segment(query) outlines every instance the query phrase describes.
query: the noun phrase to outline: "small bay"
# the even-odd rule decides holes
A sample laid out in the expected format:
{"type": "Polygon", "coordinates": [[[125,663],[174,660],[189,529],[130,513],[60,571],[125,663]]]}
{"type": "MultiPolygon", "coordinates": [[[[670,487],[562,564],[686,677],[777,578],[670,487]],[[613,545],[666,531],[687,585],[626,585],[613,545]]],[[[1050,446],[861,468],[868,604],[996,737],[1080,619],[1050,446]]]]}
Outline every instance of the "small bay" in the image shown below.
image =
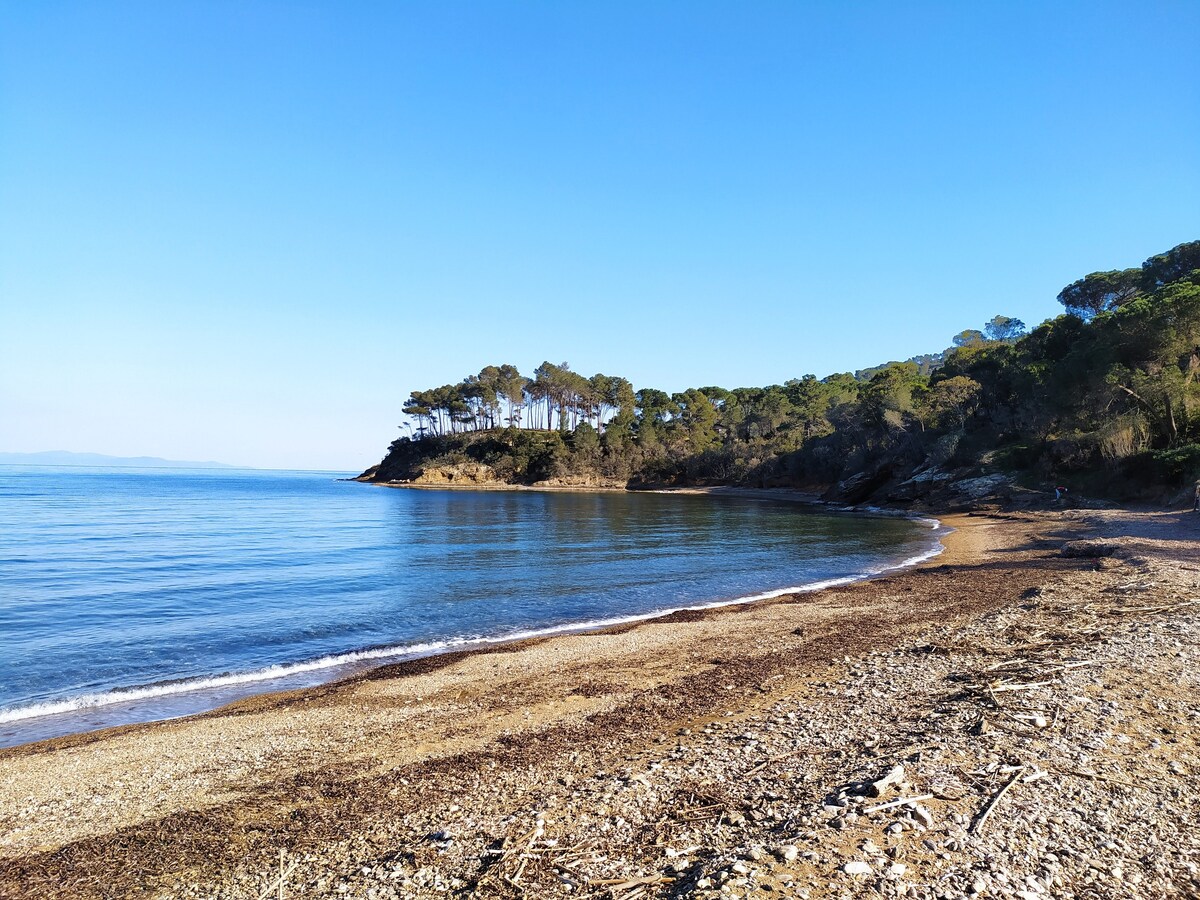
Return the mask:
{"type": "Polygon", "coordinates": [[[927,521],[833,514],[775,500],[659,493],[479,492],[387,489],[339,480],[339,474],[240,470],[148,470],[0,466],[0,746],[99,727],[197,712],[252,693],[313,684],[364,666],[499,640],[634,619],[677,608],[720,604],[870,574],[933,552],[938,543],[927,521]]]}

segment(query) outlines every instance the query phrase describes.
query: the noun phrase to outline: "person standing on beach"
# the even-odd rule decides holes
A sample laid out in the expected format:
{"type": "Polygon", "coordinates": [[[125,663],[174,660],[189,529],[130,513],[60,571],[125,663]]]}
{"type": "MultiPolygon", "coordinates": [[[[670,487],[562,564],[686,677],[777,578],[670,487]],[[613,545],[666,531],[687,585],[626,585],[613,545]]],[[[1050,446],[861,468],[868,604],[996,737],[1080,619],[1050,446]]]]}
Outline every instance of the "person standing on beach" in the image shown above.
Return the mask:
{"type": "MultiPolygon", "coordinates": [[[[1055,503],[1061,503],[1063,496],[1067,493],[1068,489],[1062,486],[1055,486],[1055,503]]],[[[1198,491],[1200,491],[1200,482],[1198,482],[1198,491]]],[[[1200,497],[1200,493],[1198,493],[1197,497],[1200,497]]]]}
{"type": "Polygon", "coordinates": [[[1194,500],[1193,511],[1200,512],[1200,480],[1196,480],[1194,487],[1194,500]]]}

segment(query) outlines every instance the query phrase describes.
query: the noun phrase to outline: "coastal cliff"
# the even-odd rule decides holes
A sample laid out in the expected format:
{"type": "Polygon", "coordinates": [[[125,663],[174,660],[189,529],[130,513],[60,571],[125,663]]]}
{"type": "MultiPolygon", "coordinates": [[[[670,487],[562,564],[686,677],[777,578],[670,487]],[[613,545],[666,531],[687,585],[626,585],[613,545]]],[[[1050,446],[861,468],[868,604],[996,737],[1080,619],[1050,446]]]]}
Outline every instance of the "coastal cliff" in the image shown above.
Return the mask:
{"type": "MultiPolygon", "coordinates": [[[[515,488],[643,489],[720,486],[798,490],[832,503],[854,504],[880,502],[895,506],[963,510],[998,503],[1014,508],[1032,508],[1046,505],[1052,494],[1022,487],[1012,473],[988,472],[984,466],[971,466],[948,470],[936,466],[915,471],[891,465],[850,475],[846,479],[831,483],[795,482],[785,478],[767,480],[747,479],[732,483],[709,479],[696,483],[683,479],[649,482],[636,477],[623,479],[585,468],[572,471],[569,465],[541,478],[516,479],[500,477],[508,466],[493,466],[481,460],[495,457],[495,442],[504,440],[505,434],[471,433],[433,442],[399,441],[380,464],[365,471],[355,480],[392,486],[498,489],[515,488]]],[[[1095,499],[1080,502],[1096,506],[1095,499]]]]}

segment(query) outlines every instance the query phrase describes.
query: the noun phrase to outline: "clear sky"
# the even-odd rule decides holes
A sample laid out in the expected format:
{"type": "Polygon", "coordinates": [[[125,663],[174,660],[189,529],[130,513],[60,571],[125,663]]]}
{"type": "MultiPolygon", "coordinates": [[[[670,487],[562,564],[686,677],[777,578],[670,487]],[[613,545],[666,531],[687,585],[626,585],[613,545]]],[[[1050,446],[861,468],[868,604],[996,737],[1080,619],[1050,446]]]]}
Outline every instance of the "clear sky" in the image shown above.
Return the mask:
{"type": "Polygon", "coordinates": [[[1175,2],[566,2],[74,2],[0,0],[0,451],[72,450],[300,468],[360,469],[377,460],[397,430],[408,391],[457,380],[489,363],[514,363],[527,373],[546,359],[660,388],[760,385],[856,368],[944,348],[953,334],[1003,312],[1033,324],[1059,312],[1054,297],[1065,284],[1091,271],[1129,266],[1200,233],[1200,2],[1175,2]]]}

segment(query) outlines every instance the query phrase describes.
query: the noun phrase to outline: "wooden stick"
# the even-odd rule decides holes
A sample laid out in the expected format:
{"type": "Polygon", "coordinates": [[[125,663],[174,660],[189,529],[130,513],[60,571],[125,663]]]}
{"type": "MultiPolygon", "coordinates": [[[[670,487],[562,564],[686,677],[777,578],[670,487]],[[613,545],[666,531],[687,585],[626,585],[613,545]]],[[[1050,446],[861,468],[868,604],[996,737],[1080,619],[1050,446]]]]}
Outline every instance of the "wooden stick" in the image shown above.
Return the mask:
{"type": "Polygon", "coordinates": [[[713,813],[704,814],[693,816],[679,818],[679,822],[687,824],[705,821],[724,814],[715,812],[713,813]]]}
{"type": "Polygon", "coordinates": [[[997,711],[1013,721],[1017,725],[1024,729],[1028,733],[1034,733],[1038,730],[1031,722],[1024,720],[1009,712],[1006,708],[1001,707],[997,711]]]}
{"type": "Polygon", "coordinates": [[[1128,781],[1097,773],[1091,773],[1078,770],[1066,769],[1054,769],[1058,774],[1073,775],[1086,778],[1106,781],[1132,788],[1139,786],[1128,781]]]}
{"type": "Polygon", "coordinates": [[[1160,606],[1136,608],[1125,608],[1119,612],[1130,612],[1134,613],[1141,612],[1158,612],[1184,608],[1195,604],[1198,601],[1187,601],[1182,603],[1160,606]]]}
{"type": "Polygon", "coordinates": [[[749,777],[755,774],[762,770],[772,763],[777,762],[795,754],[784,754],[776,757],[770,757],[752,768],[743,773],[743,777],[749,777]]]}
{"type": "Polygon", "coordinates": [[[1055,684],[1055,681],[1045,681],[1043,682],[1037,682],[1021,684],[1003,684],[989,687],[992,692],[1004,692],[1030,690],[1055,684]]]}
{"type": "Polygon", "coordinates": [[[298,861],[294,860],[285,872],[281,868],[281,872],[277,879],[271,881],[267,887],[259,895],[257,900],[266,900],[267,897],[278,889],[279,897],[283,897],[283,884],[286,879],[298,865],[298,861]]]}
{"type": "Polygon", "coordinates": [[[923,794],[910,797],[903,798],[874,806],[863,810],[864,813],[872,813],[899,806],[911,803],[915,803],[934,798],[935,794],[923,794]]]}
{"type": "Polygon", "coordinates": [[[559,861],[555,861],[551,863],[553,867],[582,882],[587,882],[588,879],[582,874],[571,867],[559,861]]]}
{"type": "Polygon", "coordinates": [[[517,886],[526,866],[529,857],[525,854],[522,854],[517,870],[509,880],[512,885],[517,886]]]}
{"type": "Polygon", "coordinates": [[[1021,765],[1012,775],[1003,787],[992,796],[972,823],[969,829],[972,833],[978,833],[1006,793],[1018,782],[1025,767],[1021,765]]]}
{"type": "Polygon", "coordinates": [[[667,876],[649,876],[641,878],[590,879],[587,884],[595,886],[610,886],[617,890],[622,890],[641,885],[650,885],[662,883],[673,883],[675,878],[667,876]]]}

